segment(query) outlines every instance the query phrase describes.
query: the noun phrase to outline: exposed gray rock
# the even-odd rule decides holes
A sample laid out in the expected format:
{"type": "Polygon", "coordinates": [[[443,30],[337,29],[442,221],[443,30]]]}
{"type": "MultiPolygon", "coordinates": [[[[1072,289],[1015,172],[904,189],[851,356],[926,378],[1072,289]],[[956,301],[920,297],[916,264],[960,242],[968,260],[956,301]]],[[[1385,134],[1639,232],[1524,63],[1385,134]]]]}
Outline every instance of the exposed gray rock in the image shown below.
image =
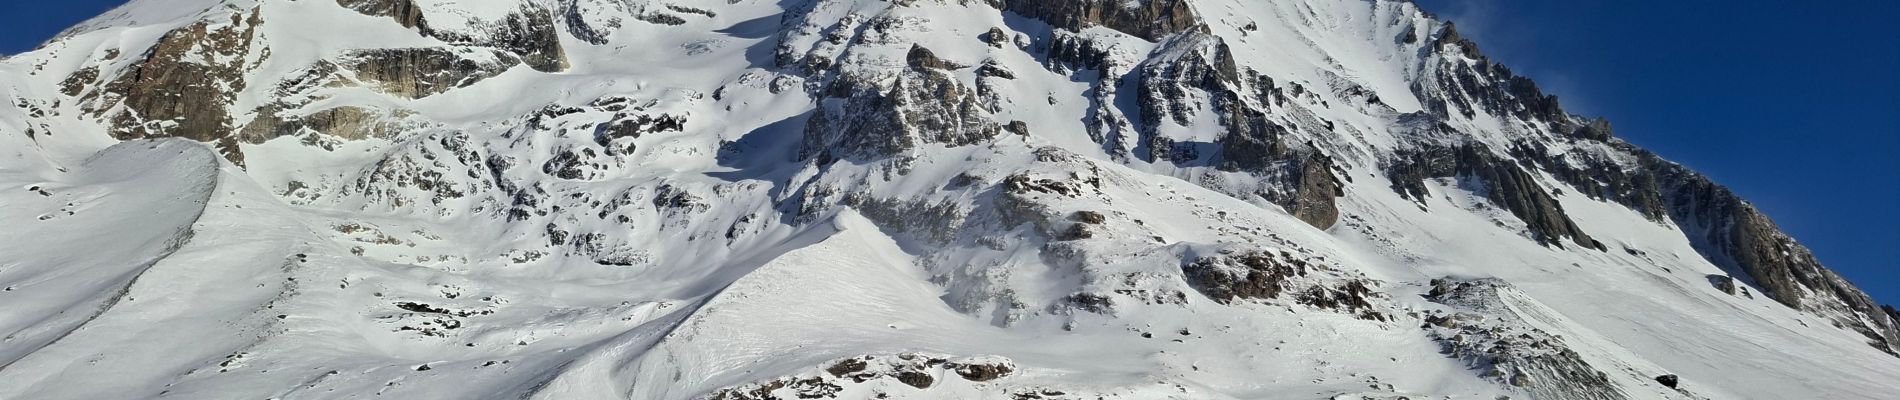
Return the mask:
{"type": "MultiPolygon", "coordinates": [[[[1454,113],[1469,117],[1481,110],[1493,115],[1514,117],[1526,121],[1547,122],[1555,132],[1569,133],[1578,128],[1572,116],[1563,111],[1556,96],[1544,94],[1538,86],[1528,78],[1515,75],[1508,67],[1492,62],[1481,53],[1476,44],[1463,37],[1448,23],[1434,43],[1433,50],[1441,54],[1455,54],[1459,57],[1442,57],[1426,72],[1431,75],[1414,82],[1414,91],[1420,94],[1427,111],[1442,118],[1447,118],[1454,113]]],[[[1592,136],[1607,136],[1607,122],[1602,132],[1592,136]]]]}
{"type": "Polygon", "coordinates": [[[1811,251],[1780,230],[1769,218],[1733,192],[1698,173],[1622,142],[1615,142],[1616,149],[1634,155],[1638,162],[1636,168],[1625,168],[1586,152],[1555,153],[1541,146],[1524,145],[1513,153],[1564,181],[1582,193],[1628,206],[1659,222],[1669,222],[1679,227],[1705,258],[1739,276],[1747,276],[1743,281],[1786,306],[1820,315],[1868,337],[1871,346],[1900,355],[1900,319],[1885,316],[1868,295],[1815,260],[1811,251]]]}
{"type": "Polygon", "coordinates": [[[1672,389],[1677,387],[1679,383],[1679,379],[1677,375],[1669,374],[1655,377],[1656,381],[1661,384],[1672,389]]]}
{"type": "Polygon", "coordinates": [[[76,97],[84,93],[87,89],[96,84],[100,74],[100,69],[96,66],[88,66],[75,72],[62,81],[60,87],[63,94],[76,97]]]}
{"type": "Polygon", "coordinates": [[[616,11],[633,15],[638,15],[634,11],[628,10],[629,6],[623,2],[610,0],[565,0],[562,7],[563,22],[571,36],[594,45],[607,44],[612,32],[622,27],[624,21],[615,17],[600,18],[596,15],[591,19],[589,14],[616,11]]]}
{"type": "Polygon", "coordinates": [[[921,45],[913,44],[907,55],[907,65],[914,69],[927,70],[951,70],[965,68],[963,66],[940,59],[931,51],[921,45]]]}
{"type": "Polygon", "coordinates": [[[1577,127],[1572,133],[1573,137],[1598,141],[1609,141],[1613,136],[1613,130],[1608,120],[1604,118],[1599,117],[1577,127]]]}
{"type": "Polygon", "coordinates": [[[1000,357],[979,357],[958,359],[942,356],[913,353],[892,355],[866,355],[837,360],[817,371],[804,373],[763,382],[745,384],[720,389],[702,398],[709,400],[758,400],[835,398],[848,387],[873,383],[896,383],[920,389],[927,389],[937,385],[939,376],[949,380],[959,378],[971,382],[989,382],[1008,378],[1016,369],[1014,362],[1000,357]]]}
{"type": "Polygon", "coordinates": [[[1745,285],[1740,284],[1737,279],[1726,275],[1709,275],[1708,279],[1715,288],[1727,294],[1740,297],[1753,298],[1753,296],[1745,285]]]}
{"type": "Polygon", "coordinates": [[[421,8],[412,0],[336,0],[339,5],[357,11],[366,15],[388,17],[407,28],[416,28],[424,31],[428,30],[421,8]]]}
{"type": "Polygon", "coordinates": [[[1691,182],[1675,185],[1677,195],[1672,197],[1672,215],[1698,245],[1698,251],[1726,268],[1741,270],[1770,297],[1789,307],[1818,314],[1867,337],[1870,345],[1889,353],[1900,355],[1900,322],[1881,310],[1870,297],[1833,271],[1822,266],[1809,249],[1796,242],[1753,206],[1741,200],[1726,189],[1695,176],[1691,182]]]}
{"type": "Polygon", "coordinates": [[[407,98],[421,98],[468,86],[496,75],[522,62],[512,54],[499,51],[489,51],[485,60],[478,60],[465,53],[445,48],[401,48],[361,51],[345,60],[348,69],[355,72],[355,78],[383,92],[407,98]]]}
{"type": "Polygon", "coordinates": [[[415,29],[422,35],[436,38],[456,45],[499,48],[514,54],[524,63],[539,71],[558,72],[568,68],[565,50],[560,44],[557,27],[554,22],[553,12],[535,3],[520,3],[520,9],[499,21],[493,21],[485,26],[477,26],[473,32],[440,30],[430,26],[420,6],[412,0],[337,0],[339,5],[367,15],[388,17],[405,27],[415,29]]]}
{"type": "Polygon", "coordinates": [[[1332,159],[1310,144],[1293,142],[1292,130],[1278,122],[1263,105],[1273,104],[1277,91],[1271,79],[1243,72],[1236,65],[1230,49],[1223,39],[1198,31],[1169,38],[1163,46],[1186,49],[1176,58],[1152,61],[1139,68],[1140,89],[1136,98],[1141,110],[1141,122],[1137,128],[1145,153],[1135,155],[1154,161],[1168,161],[1189,166],[1209,164],[1222,170],[1255,173],[1270,190],[1255,193],[1285,209],[1299,219],[1322,229],[1332,226],[1338,219],[1336,198],[1343,195],[1343,184],[1335,173],[1332,159]],[[1189,99],[1206,98],[1226,132],[1218,141],[1216,154],[1201,154],[1194,143],[1176,143],[1155,133],[1165,121],[1187,126],[1202,106],[1189,99]]]}
{"type": "Polygon", "coordinates": [[[1356,316],[1361,319],[1383,321],[1389,317],[1373,302],[1383,296],[1370,288],[1375,284],[1365,278],[1340,276],[1340,272],[1322,264],[1313,263],[1286,252],[1250,251],[1195,258],[1182,266],[1183,277],[1191,287],[1220,303],[1229,304],[1248,299],[1281,299],[1294,303],[1356,316]]]}
{"type": "Polygon", "coordinates": [[[1000,27],[993,27],[978,38],[992,47],[1000,48],[1007,44],[1011,43],[1011,36],[1000,27]]]}
{"type": "Polygon", "coordinates": [[[1666,167],[1667,162],[1652,156],[1647,152],[1615,141],[1611,145],[1636,155],[1640,165],[1634,170],[1624,166],[1611,157],[1579,152],[1566,154],[1553,152],[1544,142],[1525,140],[1513,144],[1509,150],[1512,157],[1525,161],[1565,183],[1575,192],[1594,199],[1612,201],[1629,207],[1653,221],[1661,222],[1668,221],[1669,217],[1658,175],[1644,171],[1666,167]]]}
{"type": "Polygon", "coordinates": [[[399,120],[398,114],[387,113],[362,107],[348,106],[340,106],[315,112],[292,121],[288,121],[278,129],[291,128],[306,128],[319,133],[347,140],[359,140],[369,138],[390,138],[402,129],[395,121],[399,120]]]}
{"type": "Polygon", "coordinates": [[[913,69],[903,73],[888,85],[879,83],[868,77],[846,76],[837,78],[826,92],[827,99],[807,125],[801,159],[819,159],[822,163],[841,158],[875,159],[902,154],[922,143],[938,143],[954,147],[974,144],[997,137],[1003,128],[991,116],[972,90],[936,69],[913,69]]]}
{"type": "Polygon", "coordinates": [[[1077,31],[1090,26],[1101,26],[1153,41],[1188,29],[1200,23],[1189,2],[1185,0],[992,0],[993,4],[1000,1],[1003,9],[1043,21],[1059,28],[1077,31]]]}
{"type": "Polygon", "coordinates": [[[1586,248],[1607,251],[1607,246],[1585,234],[1564,211],[1562,207],[1530,173],[1509,159],[1493,153],[1484,145],[1472,143],[1454,147],[1427,147],[1417,150],[1397,152],[1397,159],[1388,168],[1395,190],[1423,204],[1429,202],[1429,192],[1424,185],[1425,179],[1458,177],[1470,179],[1482,186],[1477,188],[1478,193],[1523,221],[1539,241],[1547,245],[1562,246],[1562,241],[1567,238],[1586,248]]]}
{"type": "Polygon", "coordinates": [[[533,7],[525,7],[520,13],[512,14],[497,27],[491,28],[492,41],[473,43],[495,46],[510,50],[520,57],[523,62],[538,71],[547,72],[559,72],[567,69],[568,65],[565,50],[561,45],[551,12],[545,8],[533,7]]]}
{"type": "Polygon", "coordinates": [[[1017,78],[1015,73],[993,61],[987,61],[975,71],[981,77],[993,77],[1003,79],[1008,79],[1012,80],[1017,78]]]}

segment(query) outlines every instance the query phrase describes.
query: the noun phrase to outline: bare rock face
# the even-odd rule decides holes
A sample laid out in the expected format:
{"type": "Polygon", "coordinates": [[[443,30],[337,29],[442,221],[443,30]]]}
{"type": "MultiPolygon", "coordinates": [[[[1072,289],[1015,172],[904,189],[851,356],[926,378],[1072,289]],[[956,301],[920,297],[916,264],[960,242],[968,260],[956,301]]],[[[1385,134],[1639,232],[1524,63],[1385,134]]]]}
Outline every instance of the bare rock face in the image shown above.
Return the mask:
{"type": "Polygon", "coordinates": [[[667,25],[679,25],[688,22],[682,15],[698,15],[708,17],[716,15],[712,11],[669,4],[665,9],[656,9],[655,2],[620,0],[563,0],[558,9],[559,17],[571,36],[587,43],[597,45],[607,44],[614,32],[629,24],[640,22],[667,25]]]}
{"type": "Polygon", "coordinates": [[[1572,136],[1577,138],[1598,141],[1609,141],[1613,136],[1613,130],[1608,120],[1604,118],[1599,117],[1579,126],[1572,132],[1572,136]]]}
{"type": "Polygon", "coordinates": [[[373,86],[382,92],[413,99],[431,96],[456,88],[465,87],[487,78],[497,75],[522,61],[513,54],[499,51],[463,50],[436,48],[403,48],[360,51],[346,60],[349,69],[355,72],[357,79],[373,86]]]}
{"type": "Polygon", "coordinates": [[[1340,271],[1320,263],[1311,262],[1286,252],[1254,251],[1197,258],[1182,265],[1183,276],[1191,287],[1220,303],[1229,304],[1250,299],[1271,300],[1276,299],[1355,316],[1361,319],[1381,321],[1389,318],[1374,302],[1382,297],[1370,288],[1376,284],[1365,278],[1344,276],[1340,271]]]}
{"type": "MultiPolygon", "coordinates": [[[[1439,121],[1471,117],[1483,113],[1545,123],[1560,132],[1577,132],[1580,136],[1608,138],[1608,123],[1577,124],[1576,118],[1563,111],[1554,96],[1545,95],[1534,83],[1487,59],[1476,46],[1448,24],[1438,34],[1430,49],[1441,56],[1427,68],[1429,76],[1414,83],[1414,91],[1424,103],[1426,116],[1439,121]]],[[[1579,229],[1544,186],[1512,155],[1502,155],[1485,144],[1468,143],[1449,146],[1429,144],[1415,151],[1400,151],[1389,170],[1398,191],[1422,203],[1426,202],[1422,179],[1459,176],[1473,178],[1482,185],[1482,195],[1525,222],[1541,243],[1561,246],[1565,237],[1586,248],[1602,250],[1608,248],[1579,229]]],[[[1422,129],[1451,129],[1442,123],[1422,129]]]]}
{"type": "Polygon", "coordinates": [[[1332,161],[1329,156],[1316,152],[1309,152],[1306,159],[1293,163],[1298,169],[1296,173],[1287,175],[1289,186],[1294,188],[1291,196],[1283,196],[1279,201],[1293,216],[1317,228],[1326,229],[1338,222],[1339,214],[1336,199],[1345,195],[1340,178],[1334,173],[1332,161]]]}
{"type": "MultiPolygon", "coordinates": [[[[236,140],[228,135],[231,119],[226,107],[247,84],[245,72],[249,65],[258,26],[263,23],[256,10],[246,13],[233,13],[229,21],[205,20],[168,32],[134,65],[105,87],[105,101],[121,101],[124,107],[109,116],[115,137],[122,139],[176,136],[206,142],[216,142],[221,151],[234,162],[242,164],[242,156],[236,146],[236,140]]],[[[109,106],[101,110],[115,110],[109,106]]]]}
{"type": "Polygon", "coordinates": [[[1900,353],[1900,319],[1886,317],[1866,294],[1815,260],[1811,252],[1780,230],[1767,216],[1725,187],[1711,181],[1707,177],[1621,141],[1610,143],[1611,148],[1634,155],[1635,164],[1627,166],[1612,161],[1612,156],[1578,150],[1558,152],[1542,145],[1522,144],[1515,147],[1512,156],[1549,173],[1575,190],[1590,197],[1622,204],[1659,223],[1673,223],[1698,244],[1697,250],[1706,258],[1741,278],[1735,283],[1751,285],[1785,305],[1822,316],[1868,337],[1871,346],[1892,353],[1900,353]]]}
{"type": "Polygon", "coordinates": [[[337,0],[338,4],[367,15],[389,17],[405,27],[427,30],[427,26],[421,8],[412,0],[337,0]]]}
{"type": "MultiPolygon", "coordinates": [[[[355,140],[391,137],[416,124],[406,119],[414,113],[405,109],[364,105],[318,108],[309,106],[315,101],[325,98],[320,89],[351,86],[368,86],[378,91],[402,98],[419,98],[466,86],[499,72],[496,66],[485,65],[465,58],[445,59],[460,54],[440,49],[384,49],[359,51],[335,61],[321,61],[280,82],[272,93],[280,98],[255,110],[253,119],[237,130],[237,139],[242,142],[257,143],[284,136],[298,136],[314,133],[323,137],[305,136],[304,143],[332,149],[335,140],[355,140]]],[[[499,60],[513,60],[512,56],[494,51],[499,60]]]]}
{"type": "MultiPolygon", "coordinates": [[[[168,32],[124,70],[112,72],[98,90],[87,90],[105,72],[94,66],[68,77],[62,88],[69,95],[80,96],[87,108],[109,120],[114,136],[122,139],[174,136],[215,143],[232,162],[244,164],[238,143],[257,142],[312,130],[342,139],[388,136],[397,127],[385,119],[393,112],[373,112],[359,107],[334,107],[311,111],[296,111],[308,103],[270,103],[256,110],[250,121],[236,120],[230,107],[253,81],[264,78],[251,75],[271,52],[260,43],[261,8],[244,10],[227,10],[229,18],[210,17],[168,32]]],[[[409,0],[337,0],[338,5],[369,15],[387,17],[397,23],[452,44],[444,47],[358,50],[305,68],[306,74],[278,82],[277,96],[307,98],[319,88],[363,84],[392,95],[412,99],[426,97],[473,84],[521,64],[546,73],[564,70],[567,63],[550,10],[529,4],[500,20],[476,25],[473,31],[445,31],[432,28],[416,2],[409,0]]]]}
{"type": "Polygon", "coordinates": [[[1285,291],[1288,280],[1307,275],[1305,262],[1296,260],[1283,261],[1272,253],[1245,254],[1235,258],[1202,258],[1182,267],[1189,284],[1205,295],[1220,302],[1230,302],[1240,299],[1263,298],[1277,298],[1285,291]],[[1242,268],[1221,268],[1222,264],[1242,268]]]}
{"type": "Polygon", "coordinates": [[[1186,30],[1200,22],[1188,1],[1178,0],[993,0],[1001,3],[1003,9],[1043,21],[1057,27],[1070,30],[1079,30],[1092,26],[1102,26],[1152,41],[1186,30]]]}
{"type": "Polygon", "coordinates": [[[1651,171],[1666,168],[1668,163],[1647,152],[1621,142],[1606,142],[1611,146],[1637,155],[1640,165],[1636,168],[1629,168],[1619,163],[1616,158],[1605,155],[1580,152],[1562,153],[1553,150],[1546,143],[1535,141],[1519,141],[1510,147],[1509,152],[1512,157],[1523,160],[1552,175],[1578,193],[1594,199],[1619,203],[1639,212],[1652,221],[1662,222],[1670,220],[1668,208],[1664,202],[1661,177],[1651,171]]]}
{"type": "Polygon", "coordinates": [[[913,44],[906,57],[907,65],[914,69],[923,70],[947,70],[960,69],[966,67],[940,59],[930,50],[920,45],[913,44]]]}
{"type": "Polygon", "coordinates": [[[710,400],[824,399],[833,398],[850,387],[872,385],[883,383],[895,383],[917,389],[927,389],[960,378],[962,384],[1003,380],[1011,376],[1017,368],[1012,360],[994,356],[962,358],[916,353],[903,353],[892,355],[865,355],[833,361],[822,369],[772,380],[719,389],[702,398],[710,400]]]}
{"type": "MultiPolygon", "coordinates": [[[[837,78],[826,92],[827,98],[807,125],[801,156],[807,159],[829,160],[844,159],[876,159],[904,153],[923,143],[935,143],[950,146],[970,145],[995,138],[1002,132],[1002,125],[996,122],[975,95],[975,91],[935,68],[914,68],[904,72],[889,84],[877,83],[874,78],[849,75],[837,78]]],[[[940,65],[941,61],[919,61],[922,66],[940,65]]]]}
{"type": "Polygon", "coordinates": [[[1507,210],[1524,222],[1541,243],[1560,246],[1566,238],[1585,248],[1607,250],[1606,246],[1582,231],[1563,210],[1561,206],[1531,174],[1512,161],[1492,153],[1483,145],[1474,143],[1450,148],[1428,147],[1419,150],[1398,152],[1397,159],[1388,169],[1393,179],[1395,190],[1423,204],[1431,202],[1423,181],[1432,178],[1464,177],[1472,179],[1481,186],[1478,190],[1486,199],[1507,210]]]}
{"type": "Polygon", "coordinates": [[[1011,363],[1005,360],[986,363],[980,362],[953,363],[949,366],[960,376],[967,380],[975,382],[985,382],[999,379],[1009,376],[1014,372],[1015,368],[1011,363]]]}
{"type": "Polygon", "coordinates": [[[316,132],[335,139],[356,140],[373,137],[389,137],[403,129],[402,119],[408,110],[344,106],[305,110],[312,100],[322,98],[318,91],[325,88],[349,86],[364,86],[399,98],[418,99],[469,86],[499,74],[522,63],[513,53],[489,49],[443,48],[392,48],[354,51],[333,61],[322,61],[279,83],[274,93],[284,99],[266,105],[255,111],[256,117],[238,130],[237,141],[256,143],[274,138],[316,132]]]}
{"type": "Polygon", "coordinates": [[[1705,258],[1745,279],[1741,280],[1789,307],[1820,315],[1866,336],[1873,347],[1900,355],[1900,321],[1884,314],[1866,294],[1817,262],[1810,251],[1779,230],[1769,218],[1726,188],[1693,171],[1615,138],[1608,120],[1588,119],[1564,113],[1554,96],[1545,95],[1534,83],[1487,59],[1474,44],[1449,26],[1437,33],[1430,50],[1439,53],[1439,61],[1427,67],[1428,75],[1414,84],[1413,90],[1425,104],[1427,115],[1442,120],[1484,113],[1546,124],[1558,137],[1518,138],[1502,156],[1491,150],[1467,146],[1456,149],[1429,149],[1402,155],[1391,172],[1398,191],[1416,197],[1424,191],[1415,183],[1424,177],[1473,176],[1485,183],[1486,197],[1508,208],[1547,241],[1567,236],[1586,247],[1603,248],[1583,234],[1524,168],[1542,170],[1581,195],[1622,204],[1659,223],[1673,223],[1691,238],[1705,258]],[[1549,146],[1555,140],[1595,145],[1583,146],[1549,146]]]}

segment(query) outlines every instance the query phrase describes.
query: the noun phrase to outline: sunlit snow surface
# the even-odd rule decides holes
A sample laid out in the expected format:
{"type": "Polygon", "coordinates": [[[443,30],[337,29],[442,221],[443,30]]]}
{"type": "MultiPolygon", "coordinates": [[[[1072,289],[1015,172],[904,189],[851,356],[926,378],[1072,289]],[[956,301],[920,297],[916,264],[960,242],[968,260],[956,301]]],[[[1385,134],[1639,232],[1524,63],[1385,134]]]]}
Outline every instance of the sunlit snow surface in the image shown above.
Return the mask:
{"type": "MultiPolygon", "coordinates": [[[[450,93],[410,100],[359,87],[326,88],[309,108],[351,104],[410,111],[400,136],[313,145],[296,136],[245,145],[242,169],[202,144],[180,139],[116,141],[58,85],[84,66],[122,67],[165,32],[202,17],[260,6],[268,58],[257,53],[231,109],[238,124],[278,97],[273,85],[313,63],[360,49],[442,46],[444,42],[324,0],[195,2],[142,0],[83,25],[44,49],[0,61],[0,225],[0,399],[156,398],[689,399],[786,378],[840,381],[840,398],[1030,398],[1096,399],[1537,398],[1536,393],[1487,379],[1419,326],[1432,311],[1471,312],[1426,299],[1432,278],[1497,278],[1509,283],[1488,317],[1554,335],[1629,398],[1888,399],[1900,392],[1900,359],[1866,346],[1865,338],[1762,296],[1738,297],[1713,288],[1708,276],[1725,273],[1698,254],[1681,232],[1623,207],[1565,192],[1555,196],[1572,217],[1611,251],[1551,248],[1524,237],[1522,223],[1451,179],[1431,181],[1429,210],[1397,194],[1372,156],[1404,145],[1397,115],[1422,108],[1409,85],[1420,75],[1421,53],[1390,39],[1441,25],[1406,2],[1206,0],[1193,6],[1248,68],[1311,88],[1312,116],[1341,124],[1346,186],[1338,225],[1317,230],[1270,203],[1207,188],[1243,186],[1242,178],[1208,169],[1118,158],[1087,134],[1090,82],[1049,70],[1034,44],[990,46],[974,38],[998,26],[1024,41],[1049,34],[1050,26],[976,2],[781,1],[682,2],[546,1],[553,10],[592,6],[586,20],[619,20],[606,45],[561,36],[570,69],[547,74],[523,65],[450,93]],[[992,85],[998,121],[1023,121],[1031,131],[961,148],[923,143],[906,165],[844,161],[824,167],[796,159],[803,129],[816,106],[803,78],[778,71],[772,58],[780,44],[816,53],[832,51],[840,69],[900,70],[912,42],[966,66],[991,60],[1018,75],[1012,81],[978,77],[972,67],[947,72],[965,86],[992,85]],[[1375,280],[1384,322],[1285,301],[1215,302],[1182,280],[1183,260],[1246,249],[1296,254],[1347,276],[1375,280]],[[1107,216],[1090,239],[1056,242],[1030,224],[1008,226],[980,211],[953,225],[923,207],[871,210],[880,201],[984,211],[1004,207],[990,186],[1015,175],[1099,181],[1084,195],[1030,197],[1026,212],[1059,217],[1090,210],[1107,216]],[[542,169],[564,150],[599,149],[590,131],[617,113],[587,106],[614,96],[643,105],[642,113],[686,116],[684,129],[610,143],[636,145],[630,154],[599,159],[581,179],[557,179],[542,169]],[[933,383],[923,389],[891,377],[854,382],[826,369],[863,355],[882,362],[1008,363],[1013,372],[978,382],[940,364],[920,369],[933,383]],[[824,41],[826,27],[876,17],[902,22],[842,47],[824,41]],[[650,24],[632,17],[667,4],[705,8],[713,15],[682,13],[683,25],[650,24]],[[501,181],[540,195],[529,216],[510,219],[501,181]],[[436,171],[466,196],[446,198],[396,179],[436,171]],[[446,160],[469,154],[513,156],[516,167],[497,174],[446,160]],[[1350,82],[1378,94],[1388,109],[1352,106],[1329,82],[1350,82]],[[586,253],[550,240],[590,234],[607,250],[586,253]],[[1100,294],[1115,304],[1102,313],[1073,306],[1079,293],[1100,294]],[[527,121],[550,105],[582,107],[580,112],[527,121]],[[1651,378],[1679,374],[1684,391],[1666,389],[1651,378]],[[832,205],[804,214],[801,204],[832,205]]],[[[521,8],[518,1],[420,1],[441,31],[476,29],[521,8]]],[[[1127,68],[1166,55],[1166,47],[1100,27],[1079,33],[1111,42],[1127,68]]],[[[1482,114],[1456,123],[1482,141],[1502,144],[1519,127],[1482,114]]],[[[1162,134],[1185,141],[1212,139],[1218,122],[1204,109],[1192,124],[1159,127],[1162,134]]]]}

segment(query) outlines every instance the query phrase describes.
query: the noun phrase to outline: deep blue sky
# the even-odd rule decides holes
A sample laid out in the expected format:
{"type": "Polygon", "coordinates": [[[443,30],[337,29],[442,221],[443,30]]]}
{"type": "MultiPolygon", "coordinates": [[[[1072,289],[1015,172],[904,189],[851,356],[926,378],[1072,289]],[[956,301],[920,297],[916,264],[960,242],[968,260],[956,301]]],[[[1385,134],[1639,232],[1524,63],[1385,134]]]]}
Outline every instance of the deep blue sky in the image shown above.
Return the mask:
{"type": "MultiPolygon", "coordinates": [[[[1792,234],[1815,250],[1820,259],[1887,304],[1900,302],[1900,90],[1900,2],[1889,0],[1772,1],[1768,0],[1591,1],[1417,0],[1424,8],[1456,21],[1490,56],[1537,80],[1547,91],[1561,96],[1570,111],[1611,118],[1617,135],[1708,174],[1750,199],[1792,234]]],[[[58,31],[122,2],[114,0],[0,1],[0,54],[29,50],[58,31]]]]}
{"type": "Polygon", "coordinates": [[[13,54],[30,50],[64,29],[126,2],[124,0],[0,0],[0,54],[13,54]]]}

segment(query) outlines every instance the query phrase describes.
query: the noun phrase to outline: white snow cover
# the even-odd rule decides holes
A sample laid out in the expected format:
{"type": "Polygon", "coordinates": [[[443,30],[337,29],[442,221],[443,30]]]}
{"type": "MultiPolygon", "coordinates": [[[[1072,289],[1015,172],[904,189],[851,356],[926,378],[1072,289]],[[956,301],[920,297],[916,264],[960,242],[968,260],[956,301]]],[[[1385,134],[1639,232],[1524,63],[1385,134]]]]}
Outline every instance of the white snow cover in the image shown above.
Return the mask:
{"type": "MultiPolygon", "coordinates": [[[[1338,133],[1295,132],[1338,158],[1345,181],[1338,224],[1316,229],[1251,191],[1258,179],[1204,166],[1144,161],[1090,136],[1095,95],[1133,103],[1134,88],[1095,87],[1092,81],[1190,51],[1097,26],[1062,34],[1095,39],[1115,65],[1077,71],[1053,67],[1045,48],[1057,27],[977,1],[767,0],[693,1],[415,0],[433,29],[480,37],[513,13],[538,8],[552,12],[569,68],[547,73],[522,65],[442,94],[412,99],[344,83],[284,94],[278,84],[357,50],[447,46],[443,40],[321,0],[135,0],[36,49],[0,63],[0,399],[160,398],[197,399],[485,398],[602,399],[782,398],[1227,399],[1566,398],[1492,379],[1422,327],[1433,313],[1465,313],[1512,330],[1546,332],[1596,371],[1622,399],[1890,399],[1900,392],[1900,359],[1867,346],[1865,337],[1762,296],[1732,296],[1711,285],[1710,276],[1729,274],[1700,255],[1678,227],[1569,190],[1553,195],[1570,216],[1611,251],[1546,247],[1527,237],[1525,225],[1456,178],[1431,180],[1429,209],[1396,193],[1379,156],[1418,143],[1398,118],[1426,107],[1413,90],[1432,62],[1420,47],[1393,38],[1432,35],[1444,25],[1409,2],[1353,0],[1187,1],[1243,67],[1307,89],[1273,118],[1329,121],[1338,133]],[[346,105],[385,110],[399,134],[351,140],[310,132],[241,143],[244,166],[224,160],[211,146],[181,138],[117,140],[86,100],[62,92],[61,82],[90,66],[108,83],[169,31],[201,19],[224,22],[253,11],[264,21],[229,109],[239,127],[276,100],[309,99],[302,113],[346,105]],[[903,81],[913,43],[962,68],[934,72],[988,98],[984,117],[1029,128],[962,147],[920,142],[899,160],[845,160],[823,164],[799,157],[827,82],[777,65],[781,57],[820,55],[836,63],[825,73],[870,75],[879,84],[903,81]],[[1291,285],[1320,288],[1370,281],[1375,317],[1283,298],[1222,301],[1195,289],[1183,269],[1195,261],[1255,253],[1311,264],[1291,285]],[[1508,281],[1492,308],[1464,308],[1430,300],[1431,279],[1508,281]],[[681,117],[681,127],[603,139],[607,124],[636,115],[681,117]],[[573,37],[574,24],[616,25],[603,45],[573,37]],[[831,371],[860,357],[872,359],[862,380],[831,371]],[[972,365],[1007,365],[1010,371],[989,379],[962,374],[972,365]],[[1008,193],[1011,179],[1070,189],[1008,193]],[[987,61],[1014,73],[1014,79],[978,76],[987,61]],[[977,39],[994,27],[1010,39],[995,45],[977,39]],[[1654,376],[1679,375],[1682,391],[1663,387],[1654,376]],[[1376,94],[1375,106],[1348,88],[1376,94]]],[[[1482,113],[1446,123],[1499,147],[1544,128],[1482,113]]],[[[1192,120],[1157,127],[1162,136],[1185,142],[1212,141],[1225,134],[1204,98],[1192,120]]]]}

